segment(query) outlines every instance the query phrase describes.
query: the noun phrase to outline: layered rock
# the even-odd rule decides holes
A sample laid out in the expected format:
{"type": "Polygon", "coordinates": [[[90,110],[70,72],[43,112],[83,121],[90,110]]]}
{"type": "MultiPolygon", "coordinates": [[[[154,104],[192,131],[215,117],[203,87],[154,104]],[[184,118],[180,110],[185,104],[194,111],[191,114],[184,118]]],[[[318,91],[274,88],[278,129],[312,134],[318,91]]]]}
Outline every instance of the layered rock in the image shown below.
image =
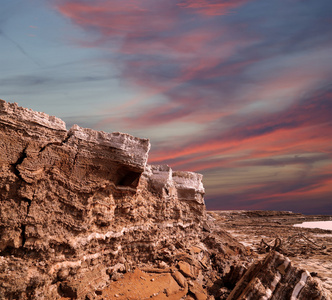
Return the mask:
{"type": "Polygon", "coordinates": [[[273,251],[267,255],[265,259],[253,264],[242,277],[238,282],[233,290],[226,300],[251,299],[259,299],[263,300],[274,299],[285,299],[296,300],[311,299],[324,300],[329,299],[328,292],[323,290],[319,283],[313,279],[308,271],[294,267],[289,259],[281,254],[273,251]]]}
{"type": "Polygon", "coordinates": [[[149,140],[136,138],[127,134],[99,132],[74,125],[68,132],[60,119],[0,101],[0,190],[1,196],[0,219],[0,246],[2,267],[12,268],[13,272],[1,272],[0,296],[7,298],[15,298],[17,294],[22,298],[44,297],[46,299],[56,298],[60,295],[75,294],[74,282],[96,269],[100,275],[99,285],[106,284],[109,279],[106,273],[121,261],[127,265],[154,260],[158,249],[179,241],[184,245],[199,242],[199,234],[205,219],[204,192],[201,175],[188,172],[173,173],[168,166],[147,166],[148,152],[150,148],[149,140]],[[36,260],[42,260],[41,265],[36,265],[36,260]]]}

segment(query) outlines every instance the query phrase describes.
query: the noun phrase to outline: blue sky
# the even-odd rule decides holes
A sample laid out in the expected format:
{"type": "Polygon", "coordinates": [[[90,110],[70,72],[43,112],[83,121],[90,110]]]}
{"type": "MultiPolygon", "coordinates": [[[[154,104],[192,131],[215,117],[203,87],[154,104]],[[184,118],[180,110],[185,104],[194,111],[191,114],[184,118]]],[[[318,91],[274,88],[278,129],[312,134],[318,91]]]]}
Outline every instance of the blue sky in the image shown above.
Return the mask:
{"type": "Polygon", "coordinates": [[[0,47],[1,51],[0,98],[62,118],[69,127],[75,123],[98,130],[126,132],[142,138],[150,138],[152,145],[149,161],[155,164],[168,164],[174,169],[195,171],[203,174],[207,207],[211,209],[263,209],[290,210],[308,213],[332,213],[332,29],[332,2],[328,0],[311,1],[289,0],[274,1],[160,0],[87,0],[83,1],[63,0],[0,0],[0,47]]]}

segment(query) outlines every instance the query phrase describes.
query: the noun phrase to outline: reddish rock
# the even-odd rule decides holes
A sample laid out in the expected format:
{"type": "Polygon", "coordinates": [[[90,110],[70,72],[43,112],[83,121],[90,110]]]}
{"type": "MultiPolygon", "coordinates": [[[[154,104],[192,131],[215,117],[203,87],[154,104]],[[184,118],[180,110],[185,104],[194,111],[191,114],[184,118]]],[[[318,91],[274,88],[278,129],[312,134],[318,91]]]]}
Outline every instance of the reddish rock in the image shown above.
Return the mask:
{"type": "Polygon", "coordinates": [[[174,278],[179,285],[183,288],[185,288],[187,286],[187,282],[185,278],[179,271],[176,271],[172,273],[173,278],[174,278]]]}

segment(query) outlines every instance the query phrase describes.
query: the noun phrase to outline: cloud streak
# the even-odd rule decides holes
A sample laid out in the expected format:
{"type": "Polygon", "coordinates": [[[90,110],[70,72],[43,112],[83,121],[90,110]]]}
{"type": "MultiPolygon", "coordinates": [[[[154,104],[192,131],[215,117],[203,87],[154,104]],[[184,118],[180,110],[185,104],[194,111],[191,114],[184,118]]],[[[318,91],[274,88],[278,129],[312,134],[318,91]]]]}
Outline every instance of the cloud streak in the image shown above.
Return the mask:
{"type": "Polygon", "coordinates": [[[227,1],[202,0],[162,1],[147,0],[141,1],[88,1],[60,0],[54,2],[57,11],[85,31],[89,38],[83,41],[72,40],[81,47],[100,49],[104,63],[117,68],[119,79],[126,85],[140,90],[137,96],[115,107],[105,108],[101,114],[115,110],[120,113],[104,117],[94,124],[95,128],[107,130],[108,126],[115,123],[131,133],[151,134],[153,146],[149,163],[166,163],[176,168],[203,172],[206,179],[208,208],[287,209],[287,205],[294,210],[303,198],[302,210],[308,212],[313,209],[310,200],[317,198],[319,207],[332,213],[329,203],[331,174],[323,167],[332,163],[332,85],[332,67],[327,62],[332,58],[330,52],[331,45],[328,10],[332,8],[331,2],[324,0],[319,4],[300,1],[287,1],[283,3],[272,1],[249,1],[245,0],[227,1]],[[224,188],[222,181],[229,182],[229,175],[236,183],[224,188]],[[180,134],[176,128],[195,128],[195,135],[192,130],[183,129],[180,134]]]}
{"type": "Polygon", "coordinates": [[[209,16],[214,16],[223,15],[229,13],[234,9],[246,3],[249,0],[238,0],[234,1],[224,0],[220,1],[210,0],[184,0],[186,1],[182,1],[178,4],[180,7],[193,9],[198,13],[209,16]]]}
{"type": "Polygon", "coordinates": [[[16,48],[17,48],[19,52],[20,52],[31,61],[36,65],[40,67],[42,67],[42,66],[39,61],[34,58],[18,43],[10,37],[2,30],[0,28],[0,36],[1,36],[8,41],[16,48]]]}

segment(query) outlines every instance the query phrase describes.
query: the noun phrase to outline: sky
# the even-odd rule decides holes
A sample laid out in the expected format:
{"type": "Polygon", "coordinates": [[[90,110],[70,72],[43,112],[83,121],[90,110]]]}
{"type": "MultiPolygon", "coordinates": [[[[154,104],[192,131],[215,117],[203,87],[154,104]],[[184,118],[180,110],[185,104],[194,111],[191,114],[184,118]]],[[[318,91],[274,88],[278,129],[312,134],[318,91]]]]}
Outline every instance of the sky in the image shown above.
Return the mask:
{"type": "Polygon", "coordinates": [[[63,119],[69,129],[73,124],[108,132],[121,131],[143,138],[150,138],[151,147],[148,164],[168,164],[174,170],[194,171],[204,175],[205,198],[207,209],[266,210],[282,210],[313,214],[332,214],[332,0],[138,0],[0,0],[0,98],[63,119]]]}

